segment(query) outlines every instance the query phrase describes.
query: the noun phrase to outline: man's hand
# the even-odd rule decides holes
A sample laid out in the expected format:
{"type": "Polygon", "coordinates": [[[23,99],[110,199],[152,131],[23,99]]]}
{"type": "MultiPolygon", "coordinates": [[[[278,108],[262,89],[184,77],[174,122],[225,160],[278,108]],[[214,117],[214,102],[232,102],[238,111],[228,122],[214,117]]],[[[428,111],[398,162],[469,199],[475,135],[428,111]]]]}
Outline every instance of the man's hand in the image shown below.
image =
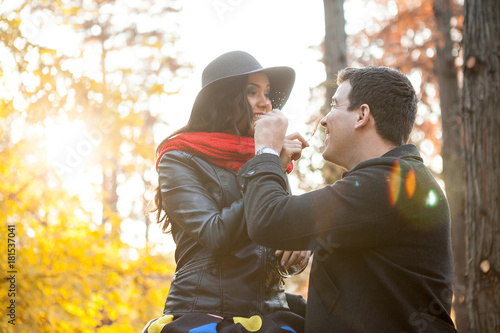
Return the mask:
{"type": "Polygon", "coordinates": [[[265,147],[270,147],[280,153],[282,149],[288,124],[287,118],[282,114],[280,110],[273,110],[262,115],[255,123],[255,130],[254,134],[255,144],[255,152],[265,147]]]}
{"type": "Polygon", "coordinates": [[[296,132],[287,136],[286,137],[283,144],[282,150],[280,154],[280,158],[282,162],[283,170],[285,171],[292,161],[298,160],[301,156],[302,149],[303,149],[309,146],[308,142],[303,138],[303,136],[296,132]]]}

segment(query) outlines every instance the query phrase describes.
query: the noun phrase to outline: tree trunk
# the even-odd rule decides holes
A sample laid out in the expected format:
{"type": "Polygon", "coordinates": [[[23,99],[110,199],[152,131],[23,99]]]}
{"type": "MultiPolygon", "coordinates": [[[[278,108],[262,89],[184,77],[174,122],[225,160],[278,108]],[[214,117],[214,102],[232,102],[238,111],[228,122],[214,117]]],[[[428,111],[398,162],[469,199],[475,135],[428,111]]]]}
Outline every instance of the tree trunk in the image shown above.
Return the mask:
{"type": "Polygon", "coordinates": [[[325,83],[326,91],[326,100],[323,115],[328,112],[331,99],[335,92],[337,87],[336,82],[336,73],[347,66],[346,43],[345,22],[343,6],[343,0],[324,0],[325,26],[324,59],[325,68],[327,75],[327,79],[325,83]]]}
{"type": "Polygon", "coordinates": [[[117,206],[118,200],[117,188],[118,188],[117,176],[118,172],[118,165],[117,161],[113,158],[108,159],[108,166],[103,168],[103,180],[102,187],[103,195],[102,199],[103,209],[103,217],[102,215],[103,222],[101,226],[103,228],[110,228],[111,232],[115,234],[119,232],[119,225],[120,221],[114,218],[113,218],[118,212],[117,206]]]}
{"type": "Polygon", "coordinates": [[[461,154],[462,148],[460,144],[459,92],[456,68],[454,64],[455,58],[452,54],[452,43],[450,35],[450,21],[452,13],[450,0],[435,0],[433,8],[440,38],[436,41],[436,52],[435,67],[439,89],[443,137],[442,155],[443,161],[443,176],[446,186],[446,192],[450,207],[452,230],[453,251],[455,268],[454,301],[453,306],[455,313],[457,329],[462,333],[468,333],[469,325],[465,300],[466,268],[465,249],[464,245],[465,241],[464,191],[465,187],[464,169],[461,154]]]}
{"type": "MultiPolygon", "coordinates": [[[[330,108],[331,100],[337,88],[336,81],[336,76],[339,70],[347,67],[347,60],[345,22],[343,6],[343,0],[324,0],[325,28],[324,53],[324,61],[327,78],[324,84],[326,89],[325,102],[321,112],[324,116],[329,112],[330,108]]],[[[326,184],[330,184],[339,179],[343,171],[341,168],[327,162],[322,169],[322,174],[326,184]]]]}
{"type": "Polygon", "coordinates": [[[500,177],[500,113],[498,109],[500,102],[500,2],[496,0],[466,0],[464,6],[464,34],[463,38],[464,60],[464,76],[462,106],[463,139],[464,143],[463,157],[466,174],[466,186],[465,213],[467,269],[466,300],[471,332],[483,333],[500,332],[500,177]]]}

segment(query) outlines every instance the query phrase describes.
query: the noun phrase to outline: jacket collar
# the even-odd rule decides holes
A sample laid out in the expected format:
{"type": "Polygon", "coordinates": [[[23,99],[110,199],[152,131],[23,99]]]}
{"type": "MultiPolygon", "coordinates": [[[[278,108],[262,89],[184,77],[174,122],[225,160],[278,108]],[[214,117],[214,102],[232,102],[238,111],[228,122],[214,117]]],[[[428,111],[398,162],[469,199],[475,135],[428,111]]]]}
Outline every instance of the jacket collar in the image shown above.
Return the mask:
{"type": "Polygon", "coordinates": [[[419,152],[416,146],[412,144],[404,144],[406,145],[399,146],[387,152],[379,158],[371,159],[362,162],[357,165],[352,169],[342,173],[342,178],[344,178],[352,172],[366,167],[372,165],[381,163],[381,160],[387,158],[391,159],[391,160],[395,158],[398,159],[402,158],[407,159],[414,159],[420,161],[418,162],[423,162],[419,152]]]}

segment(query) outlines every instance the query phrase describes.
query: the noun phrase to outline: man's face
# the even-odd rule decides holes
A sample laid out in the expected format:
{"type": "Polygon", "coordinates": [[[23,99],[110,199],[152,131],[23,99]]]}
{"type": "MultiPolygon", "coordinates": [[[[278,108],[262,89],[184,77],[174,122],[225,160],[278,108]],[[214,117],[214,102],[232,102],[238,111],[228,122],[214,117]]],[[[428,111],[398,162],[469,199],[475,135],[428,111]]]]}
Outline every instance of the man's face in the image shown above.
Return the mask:
{"type": "Polygon", "coordinates": [[[342,167],[347,168],[346,163],[352,153],[353,141],[357,112],[351,111],[347,111],[349,104],[348,96],[351,90],[351,86],[349,82],[345,80],[338,88],[332,99],[332,106],[330,111],[321,121],[322,126],[324,126],[326,135],[325,142],[325,147],[323,153],[324,159],[342,167]]]}

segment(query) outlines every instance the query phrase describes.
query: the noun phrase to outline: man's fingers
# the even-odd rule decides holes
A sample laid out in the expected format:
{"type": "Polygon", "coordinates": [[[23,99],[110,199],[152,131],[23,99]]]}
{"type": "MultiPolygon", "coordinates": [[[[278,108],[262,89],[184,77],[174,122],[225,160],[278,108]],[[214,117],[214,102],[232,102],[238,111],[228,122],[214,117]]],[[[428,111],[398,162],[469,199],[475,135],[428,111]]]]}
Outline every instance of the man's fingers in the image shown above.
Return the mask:
{"type": "Polygon", "coordinates": [[[287,119],[280,110],[275,109],[268,112],[263,113],[259,119],[258,120],[264,119],[267,118],[274,118],[272,117],[279,118],[283,118],[287,119]]]}

